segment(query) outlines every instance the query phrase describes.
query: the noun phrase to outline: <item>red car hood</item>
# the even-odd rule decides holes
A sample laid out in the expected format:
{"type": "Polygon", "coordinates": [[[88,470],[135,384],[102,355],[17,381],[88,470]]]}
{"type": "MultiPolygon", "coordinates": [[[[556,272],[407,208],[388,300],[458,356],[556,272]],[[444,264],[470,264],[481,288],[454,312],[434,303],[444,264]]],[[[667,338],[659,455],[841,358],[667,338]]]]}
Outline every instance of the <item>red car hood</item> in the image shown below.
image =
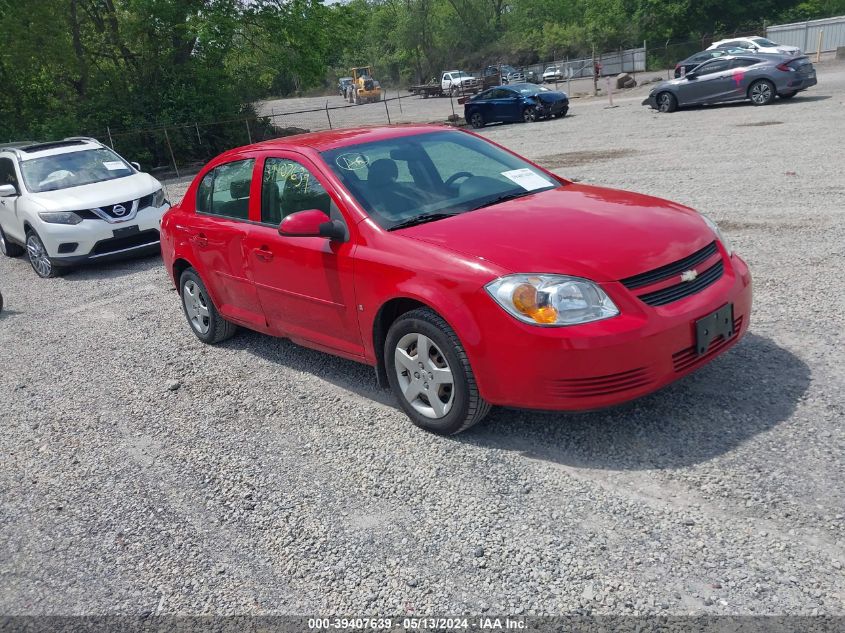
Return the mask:
{"type": "Polygon", "coordinates": [[[566,186],[437,221],[401,230],[397,234],[445,247],[464,254],[479,257],[512,272],[569,274],[599,281],[614,281],[653,269],[687,256],[714,240],[713,233],[695,210],[664,200],[624,191],[581,185],[571,184],[566,186]]]}

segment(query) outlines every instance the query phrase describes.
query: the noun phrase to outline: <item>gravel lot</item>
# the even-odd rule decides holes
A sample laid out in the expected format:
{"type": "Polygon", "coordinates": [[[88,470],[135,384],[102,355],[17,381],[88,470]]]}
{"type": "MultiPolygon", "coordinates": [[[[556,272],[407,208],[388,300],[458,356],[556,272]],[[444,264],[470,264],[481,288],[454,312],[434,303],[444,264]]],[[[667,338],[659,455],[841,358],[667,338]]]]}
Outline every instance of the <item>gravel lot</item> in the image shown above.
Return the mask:
{"type": "Polygon", "coordinates": [[[763,108],[735,105],[660,115],[639,105],[646,88],[621,96],[612,110],[601,100],[577,100],[565,120],[488,128],[484,134],[570,177],[672,198],[713,215],[753,269],[756,302],[750,333],[733,351],[682,382],[623,408],[575,416],[496,409],[486,422],[457,438],[440,438],[415,429],[375,382],[371,369],[246,331],[218,348],[202,346],[189,331],[159,259],[151,258],[73,272],[58,280],[38,280],[24,260],[0,260],[0,287],[8,304],[0,319],[0,614],[195,613],[443,614],[454,613],[845,614],[845,451],[844,229],[845,65],[820,64],[820,85],[794,99],[763,108]]]}

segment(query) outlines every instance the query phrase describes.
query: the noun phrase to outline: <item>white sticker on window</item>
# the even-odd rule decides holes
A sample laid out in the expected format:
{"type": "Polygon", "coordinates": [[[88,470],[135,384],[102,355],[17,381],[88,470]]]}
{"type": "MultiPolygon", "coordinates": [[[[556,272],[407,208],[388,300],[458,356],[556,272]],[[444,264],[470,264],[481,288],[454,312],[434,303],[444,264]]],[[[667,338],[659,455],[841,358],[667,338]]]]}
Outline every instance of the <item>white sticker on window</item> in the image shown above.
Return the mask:
{"type": "Polygon", "coordinates": [[[551,186],[554,184],[542,176],[527,168],[523,168],[502,172],[501,174],[523,188],[527,191],[531,191],[551,186]]]}
{"type": "Polygon", "coordinates": [[[120,161],[104,161],[103,166],[108,170],[114,171],[115,170],[125,170],[127,169],[124,163],[120,161]]]}

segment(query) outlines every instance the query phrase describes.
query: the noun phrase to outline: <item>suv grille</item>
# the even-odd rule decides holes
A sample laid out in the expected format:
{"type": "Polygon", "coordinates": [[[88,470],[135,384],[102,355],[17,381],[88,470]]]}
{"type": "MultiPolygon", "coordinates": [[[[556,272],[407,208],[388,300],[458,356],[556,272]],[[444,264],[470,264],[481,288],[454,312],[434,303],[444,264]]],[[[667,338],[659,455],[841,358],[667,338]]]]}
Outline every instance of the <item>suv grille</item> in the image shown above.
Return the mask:
{"type": "MultiPolygon", "coordinates": [[[[638,298],[645,303],[652,306],[662,306],[695,294],[719,280],[724,273],[724,265],[720,256],[716,261],[709,263],[707,268],[691,281],[683,281],[649,292],[638,294],[638,298]]],[[[677,277],[687,271],[695,271],[696,267],[714,259],[719,253],[717,245],[715,241],[687,257],[662,267],[621,280],[622,284],[630,290],[634,290],[647,287],[677,277]]]]}

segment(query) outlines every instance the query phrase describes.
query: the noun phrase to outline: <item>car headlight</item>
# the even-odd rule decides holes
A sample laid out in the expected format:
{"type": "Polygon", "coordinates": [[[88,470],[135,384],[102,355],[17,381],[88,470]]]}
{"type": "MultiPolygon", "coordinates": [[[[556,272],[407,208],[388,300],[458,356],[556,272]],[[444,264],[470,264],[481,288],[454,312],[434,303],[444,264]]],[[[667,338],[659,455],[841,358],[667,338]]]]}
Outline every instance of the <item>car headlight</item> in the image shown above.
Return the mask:
{"type": "Polygon", "coordinates": [[[545,274],[515,274],[505,276],[491,282],[484,287],[494,300],[513,316],[526,323],[543,326],[563,326],[587,323],[619,315],[618,308],[598,285],[588,280],[563,275],[545,274]]]}
{"type": "Polygon", "coordinates": [[[157,208],[162,206],[166,201],[165,194],[163,188],[160,188],[152,194],[152,206],[157,208]]]}
{"type": "Polygon", "coordinates": [[[39,216],[41,220],[48,223],[72,225],[76,225],[82,222],[82,218],[74,212],[39,212],[39,216]]]}
{"type": "Polygon", "coordinates": [[[716,237],[722,244],[730,257],[733,253],[732,246],[721,231],[716,223],[710,218],[704,214],[700,214],[708,226],[714,233],[716,237]]]}

